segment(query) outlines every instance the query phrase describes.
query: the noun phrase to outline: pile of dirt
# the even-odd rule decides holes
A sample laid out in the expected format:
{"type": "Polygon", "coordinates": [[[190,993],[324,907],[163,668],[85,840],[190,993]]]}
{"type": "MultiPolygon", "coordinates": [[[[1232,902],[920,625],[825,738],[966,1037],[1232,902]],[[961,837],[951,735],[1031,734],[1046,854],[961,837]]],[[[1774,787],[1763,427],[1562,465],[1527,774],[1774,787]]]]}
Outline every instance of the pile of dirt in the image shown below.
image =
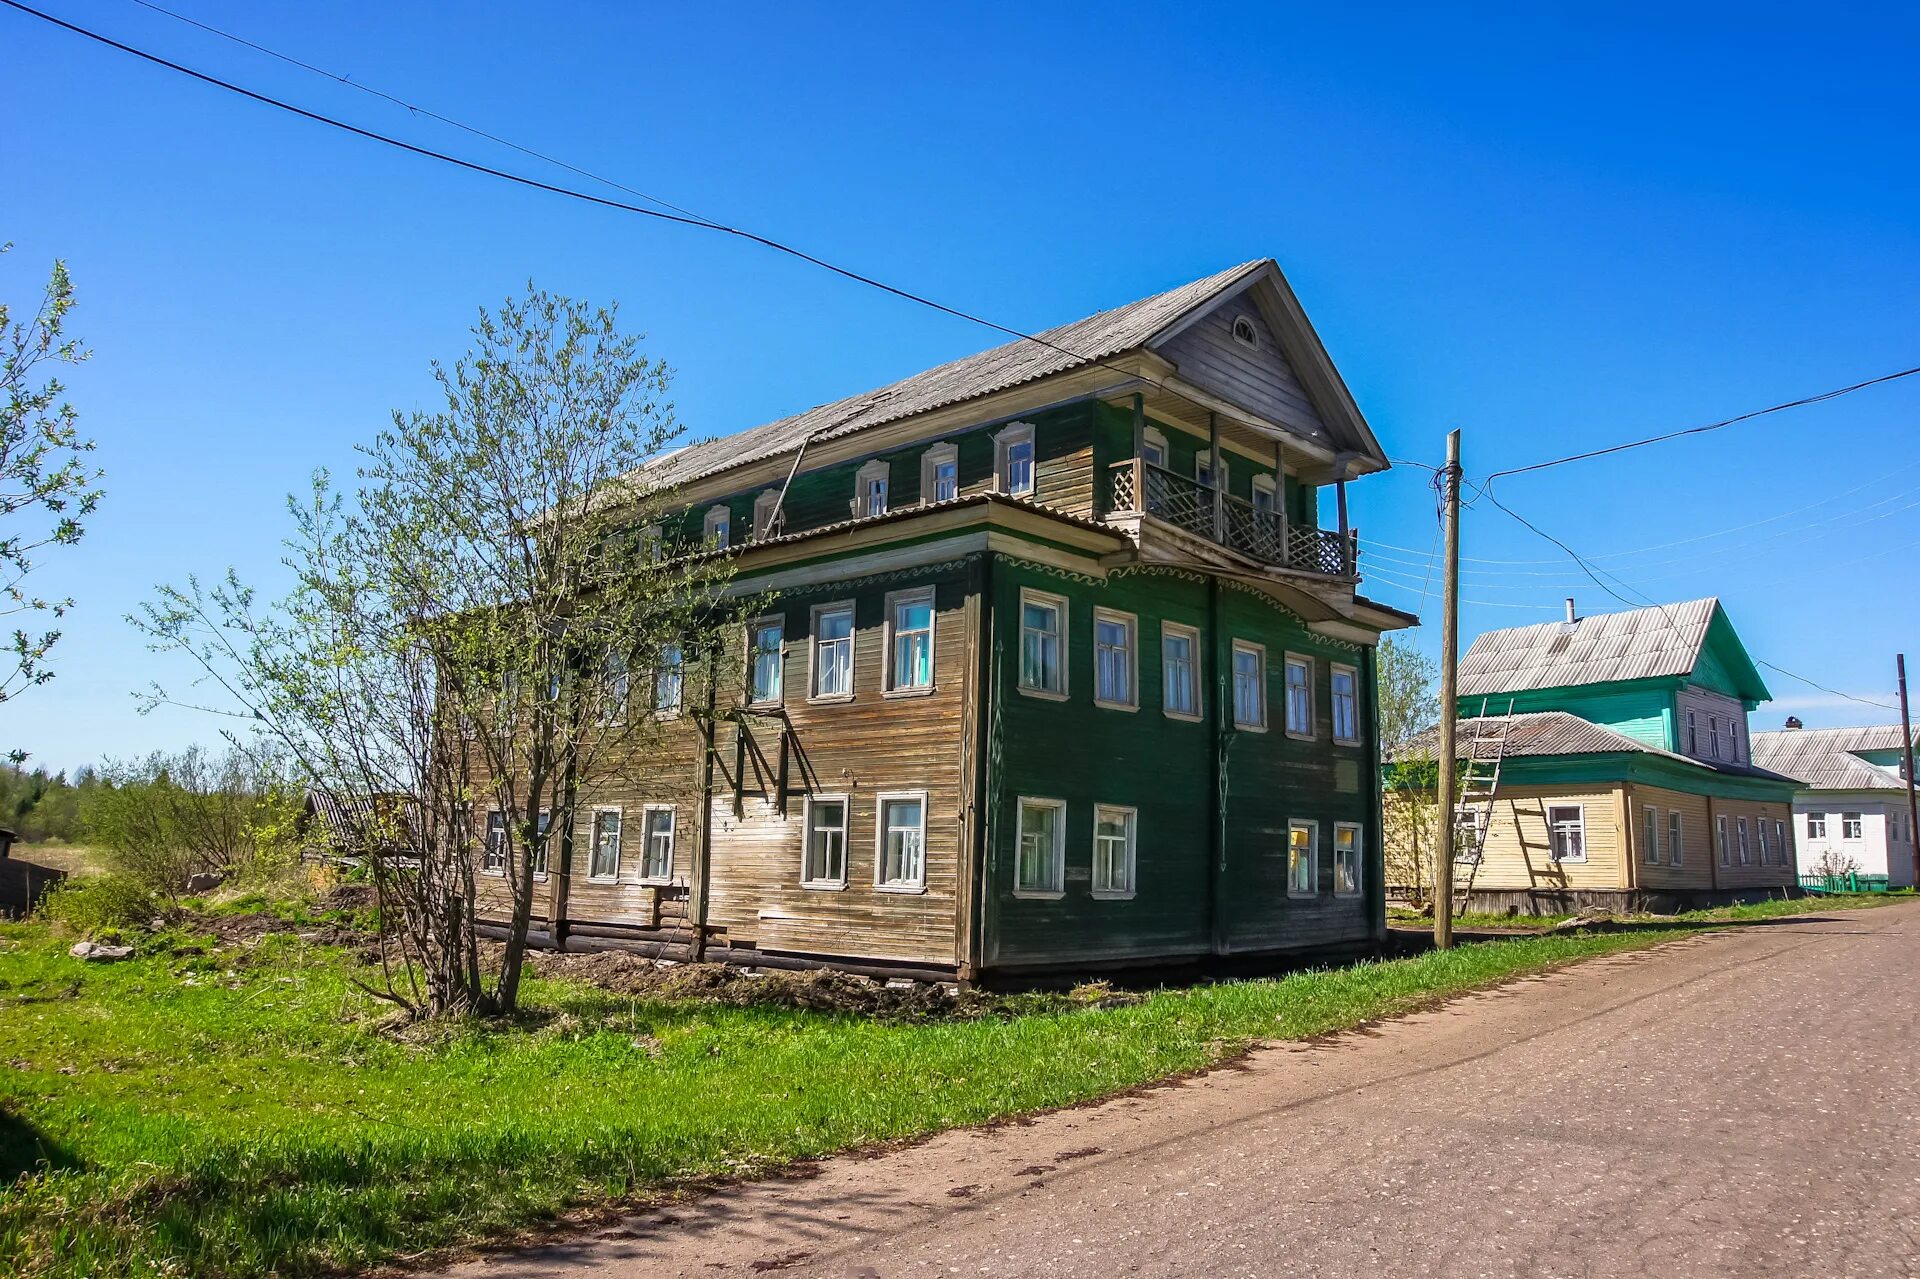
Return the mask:
{"type": "Polygon", "coordinates": [[[973,1009],[951,988],[937,983],[911,982],[886,983],[830,969],[802,971],[750,970],[719,963],[664,964],[641,956],[622,952],[562,953],[540,951],[528,953],[529,966],[540,976],[580,982],[613,992],[649,998],[713,1003],[736,1007],[765,1006],[857,1015],[889,1020],[934,1020],[969,1014],[973,1009]]]}

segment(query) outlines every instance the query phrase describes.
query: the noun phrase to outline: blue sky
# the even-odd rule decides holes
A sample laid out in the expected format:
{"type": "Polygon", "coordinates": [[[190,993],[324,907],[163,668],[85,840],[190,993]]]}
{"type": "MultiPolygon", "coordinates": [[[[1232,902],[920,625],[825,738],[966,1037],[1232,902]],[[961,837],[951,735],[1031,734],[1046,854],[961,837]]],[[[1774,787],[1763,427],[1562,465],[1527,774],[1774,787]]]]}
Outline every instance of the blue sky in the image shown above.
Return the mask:
{"type": "MultiPolygon", "coordinates": [[[[172,0],[181,11],[682,204],[1031,331],[1255,257],[1277,256],[1390,454],[1437,462],[1449,427],[1465,428],[1468,474],[1708,421],[1920,362],[1920,108],[1911,88],[1920,27],[1912,9],[1784,6],[1088,6],[1080,9],[875,7],[370,4],[287,6],[172,0]]],[[[740,429],[993,344],[995,336],[744,244],[465,176],[273,112],[0,11],[0,117],[10,121],[0,291],[19,303],[64,256],[81,291],[74,322],[98,354],[69,380],[108,477],[108,497],[81,546],[46,561],[38,589],[76,597],[54,682],[0,708],[0,739],[53,768],[215,737],[219,723],[181,710],[138,716],[132,693],[156,677],[179,688],[187,672],[149,653],[122,619],[161,581],[226,570],[274,585],[285,498],[317,466],[351,469],[354,444],[430,395],[427,360],[460,352],[473,310],[526,284],[612,301],[678,371],[677,409],[696,437],[740,429]]],[[[1888,701],[1894,650],[1920,651],[1914,594],[1920,538],[1920,377],[1699,439],[1502,482],[1502,499],[1657,599],[1720,595],[1757,656],[1846,693],[1888,701]]],[[[42,0],[49,10],[196,67],[431,147],[534,172],[537,164],[119,0],[42,0]]],[[[1617,606],[1547,545],[1484,504],[1467,513],[1464,633],[1552,616],[1569,592],[1591,613],[1617,606]]],[[[1371,593],[1416,607],[1435,526],[1425,473],[1410,467],[1353,486],[1354,518],[1374,552],[1371,593]]],[[[1778,699],[1755,724],[1875,722],[1890,716],[1766,671],[1778,699]]]]}

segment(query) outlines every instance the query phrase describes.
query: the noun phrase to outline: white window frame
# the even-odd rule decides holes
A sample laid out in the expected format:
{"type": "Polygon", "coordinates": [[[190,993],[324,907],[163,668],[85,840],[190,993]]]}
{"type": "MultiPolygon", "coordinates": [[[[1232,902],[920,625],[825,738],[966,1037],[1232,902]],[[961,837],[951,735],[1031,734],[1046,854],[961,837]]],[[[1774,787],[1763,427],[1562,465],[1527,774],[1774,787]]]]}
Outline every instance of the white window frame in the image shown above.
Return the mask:
{"type": "Polygon", "coordinates": [[[1135,807],[1097,802],[1093,807],[1093,824],[1090,836],[1090,895],[1097,900],[1130,900],[1135,898],[1138,833],[1138,811],[1135,807]],[[1103,887],[1098,878],[1101,844],[1100,827],[1104,814],[1120,815],[1124,823],[1125,835],[1121,864],[1123,882],[1118,885],[1110,883],[1103,887]]]}
{"type": "Polygon", "coordinates": [[[786,642],[785,633],[785,619],[783,614],[769,614],[754,618],[746,624],[746,696],[749,707],[777,707],[783,705],[785,692],[784,671],[786,642]],[[756,697],[755,692],[755,673],[761,651],[758,644],[759,633],[770,626],[779,626],[781,635],[777,681],[779,686],[772,697],[756,697]]]}
{"type": "Polygon", "coordinates": [[[1543,806],[1547,829],[1549,860],[1556,864],[1585,864],[1589,861],[1588,836],[1585,819],[1585,806],[1583,802],[1569,803],[1550,803],[1543,806]],[[1577,813],[1576,823],[1580,847],[1579,856],[1561,856],[1556,839],[1556,829],[1565,823],[1555,819],[1554,813],[1569,811],[1577,813]]]}
{"type": "Polygon", "coordinates": [[[1808,838],[1810,842],[1816,840],[1824,842],[1828,839],[1829,814],[1825,812],[1810,812],[1806,814],[1807,820],[1808,838]]]}
{"type": "Polygon", "coordinates": [[[674,862],[677,851],[677,808],[672,804],[648,803],[643,806],[643,816],[640,884],[662,886],[672,884],[674,862]],[[654,846],[653,814],[665,812],[668,818],[666,834],[666,871],[664,875],[654,873],[654,846]]]}
{"type": "Polygon", "coordinates": [[[1163,620],[1161,624],[1161,694],[1163,714],[1169,718],[1189,722],[1201,722],[1204,717],[1204,706],[1202,698],[1202,667],[1203,657],[1200,628],[1191,625],[1163,620]],[[1174,635],[1184,637],[1191,642],[1191,659],[1186,691],[1193,707],[1191,711],[1175,710],[1166,697],[1168,667],[1167,654],[1167,640],[1174,635]]]}
{"type": "Polygon", "coordinates": [[[925,893],[928,855],[927,838],[930,822],[928,793],[925,789],[878,792],[875,797],[874,887],[876,891],[903,894],[925,893]],[[918,803],[920,815],[918,876],[913,880],[889,881],[883,878],[888,830],[886,822],[886,812],[889,801],[913,801],[918,803]]]}
{"type": "Polygon", "coordinates": [[[1269,513],[1277,515],[1279,511],[1278,487],[1274,475],[1256,474],[1251,481],[1251,503],[1258,511],[1260,498],[1263,493],[1270,499],[1270,505],[1264,509],[1269,513]]]}
{"type": "Polygon", "coordinates": [[[1138,620],[1136,614],[1097,606],[1094,610],[1093,638],[1094,644],[1094,704],[1099,707],[1132,712],[1139,708],[1139,683],[1138,620]],[[1101,652],[1100,627],[1103,622],[1121,625],[1125,634],[1125,672],[1126,688],[1124,701],[1101,696],[1101,652]]]}
{"type": "Polygon", "coordinates": [[[1771,852],[1769,843],[1767,818],[1761,817],[1755,818],[1758,865],[1765,866],[1771,864],[1770,859],[1771,852]]]}
{"type": "Polygon", "coordinates": [[[551,871],[552,814],[550,809],[541,809],[536,816],[537,841],[531,860],[534,867],[532,874],[535,881],[544,881],[549,878],[551,871]]]}
{"type": "Polygon", "coordinates": [[[846,702],[854,699],[856,686],[857,638],[857,614],[853,600],[839,600],[815,605],[810,609],[808,647],[808,702],[817,704],[846,702]],[[849,620],[848,635],[842,640],[827,641],[833,644],[845,644],[847,656],[846,688],[839,692],[826,693],[820,690],[821,658],[825,644],[819,639],[823,615],[844,612],[849,620]]]}
{"type": "Polygon", "coordinates": [[[1023,586],[1019,591],[1018,635],[1016,678],[1017,690],[1024,695],[1048,700],[1065,701],[1070,695],[1070,665],[1069,660],[1070,612],[1067,597],[1023,586]],[[1058,656],[1059,688],[1053,689],[1031,686],[1027,682],[1024,658],[1026,633],[1025,612],[1030,602],[1055,610],[1058,621],[1058,656]]]}
{"type": "Polygon", "coordinates": [[[1329,663],[1329,690],[1332,739],[1336,745],[1357,746],[1362,740],[1358,669],[1354,665],[1339,663],[1329,663]],[[1350,705],[1352,733],[1343,737],[1340,726],[1340,698],[1337,685],[1338,677],[1344,673],[1351,681],[1350,705]]]}
{"type": "Polygon", "coordinates": [[[1229,689],[1231,694],[1232,722],[1235,729],[1242,731],[1264,733],[1268,731],[1267,680],[1266,648],[1263,644],[1236,638],[1231,641],[1229,669],[1229,689]],[[1242,719],[1240,699],[1240,681],[1239,658],[1243,653],[1256,658],[1257,720],[1242,719]]]}
{"type": "Polygon", "coordinates": [[[625,726],[631,692],[631,672],[627,665],[625,655],[610,647],[607,651],[604,665],[608,686],[595,715],[596,725],[605,728],[616,728],[625,726]]]}
{"type": "Polygon", "coordinates": [[[769,488],[756,495],[753,510],[752,540],[759,541],[778,536],[785,523],[785,511],[780,506],[781,490],[769,488]],[[778,509],[778,519],[774,518],[778,509]]]}
{"type": "Polygon", "coordinates": [[[685,667],[684,648],[680,643],[662,645],[652,672],[649,699],[652,711],[657,718],[664,720],[676,719],[681,712],[685,693],[685,667]],[[674,697],[670,705],[661,705],[661,681],[670,671],[673,676],[674,697]],[[675,655],[672,661],[665,660],[669,651],[675,655]]]}
{"type": "Polygon", "coordinates": [[[1288,834],[1287,843],[1288,860],[1287,867],[1287,896],[1296,899],[1312,898],[1319,896],[1319,846],[1318,842],[1320,822],[1316,819],[1291,819],[1287,825],[1288,834]],[[1308,831],[1307,858],[1310,869],[1308,886],[1301,886],[1295,873],[1294,844],[1293,834],[1298,830],[1308,831]]]}
{"type": "Polygon", "coordinates": [[[1735,819],[1738,860],[1738,865],[1747,866],[1752,864],[1748,820],[1747,816],[1741,815],[1735,819]]]}
{"type": "Polygon", "coordinates": [[[1669,809],[1667,816],[1668,866],[1679,867],[1683,865],[1684,836],[1684,817],[1682,811],[1677,809],[1669,809]]]}
{"type": "Polygon", "coordinates": [[[1685,711],[1685,729],[1687,737],[1686,753],[1697,757],[1699,754],[1697,724],[1697,712],[1690,708],[1685,711]]]}
{"type": "Polygon", "coordinates": [[[1296,740],[1315,740],[1317,716],[1315,681],[1315,659],[1309,655],[1292,652],[1284,654],[1283,675],[1283,706],[1285,735],[1296,740]],[[1307,675],[1303,685],[1305,692],[1306,728],[1302,730],[1294,727],[1293,704],[1293,685],[1289,672],[1296,666],[1303,666],[1307,675]]]}
{"type": "Polygon", "coordinates": [[[1864,811],[1848,812],[1842,811],[1840,815],[1841,821],[1841,839],[1843,843],[1858,843],[1864,840],[1864,811]]]}
{"type": "Polygon", "coordinates": [[[1050,900],[1057,900],[1065,896],[1065,848],[1068,806],[1065,800],[1038,796],[1017,796],[1016,801],[1016,838],[1014,850],[1014,883],[1013,894],[1016,898],[1050,900]],[[1029,808],[1048,808],[1055,814],[1050,866],[1050,880],[1052,887],[1023,887],[1020,881],[1021,860],[1026,838],[1026,819],[1029,808]]]}
{"type": "Polygon", "coordinates": [[[883,643],[884,647],[884,695],[890,697],[928,696],[934,692],[937,681],[937,604],[935,587],[930,585],[889,592],[884,598],[883,643]],[[899,606],[916,602],[924,599],[928,607],[929,622],[927,627],[928,677],[926,685],[900,685],[895,641],[898,633],[896,619],[899,606]]]}
{"type": "Polygon", "coordinates": [[[653,562],[661,560],[664,555],[664,531],[660,525],[649,525],[640,531],[640,549],[641,557],[644,561],[653,562]]]}
{"type": "Polygon", "coordinates": [[[852,513],[856,519],[871,518],[886,514],[891,508],[890,478],[891,468],[888,460],[876,458],[862,465],[856,474],[856,488],[852,503],[852,513]],[[869,486],[876,478],[879,483],[880,511],[870,510],[869,495],[869,486]]]}
{"type": "Polygon", "coordinates": [[[848,887],[851,855],[852,811],[850,796],[845,793],[807,794],[803,808],[802,843],[799,870],[800,887],[807,890],[840,891],[848,887]],[[815,831],[815,811],[819,805],[831,803],[841,805],[841,822],[837,828],[841,835],[841,864],[838,878],[808,879],[808,872],[812,838],[815,831]]]}
{"type": "Polygon", "coordinates": [[[1038,462],[1036,432],[1033,423],[1015,422],[994,435],[995,451],[995,489],[1003,495],[1032,498],[1037,496],[1038,480],[1038,462]],[[1013,486],[1011,474],[1011,457],[1014,447],[1024,442],[1029,448],[1029,482],[1024,491],[1013,486]]]}
{"type": "Polygon", "coordinates": [[[486,811],[486,823],[482,831],[482,849],[481,870],[483,874],[504,877],[507,871],[507,858],[511,842],[506,823],[504,810],[489,807],[486,811]],[[498,864],[493,866],[493,820],[498,817],[501,822],[498,864]]]}
{"type": "Polygon", "coordinates": [[[961,491],[958,464],[959,457],[957,445],[951,441],[932,445],[921,457],[921,505],[928,505],[939,501],[952,500],[958,497],[961,491]],[[940,498],[937,494],[939,468],[950,463],[954,471],[954,492],[951,498],[940,498]]]}
{"type": "Polygon", "coordinates": [[[590,837],[589,850],[588,881],[592,883],[617,883],[623,851],[623,809],[616,805],[598,805],[591,809],[589,832],[590,837]],[[607,874],[595,874],[593,868],[599,852],[600,818],[609,813],[615,818],[613,831],[614,841],[614,858],[612,871],[607,874]]]}
{"type": "Polygon", "coordinates": [[[1166,435],[1155,427],[1148,426],[1143,429],[1142,442],[1142,461],[1164,470],[1171,470],[1171,454],[1166,435]],[[1146,454],[1149,449],[1158,449],[1160,460],[1154,463],[1146,454]]]}
{"type": "Polygon", "coordinates": [[[1719,864],[1723,867],[1731,867],[1733,863],[1729,817],[1724,814],[1716,814],[1715,829],[1719,847],[1719,864]]]}
{"type": "Polygon", "coordinates": [[[1709,735],[1709,747],[1711,754],[1711,758],[1717,760],[1721,758],[1721,742],[1718,717],[1709,715],[1708,719],[1709,735]]]}
{"type": "Polygon", "coordinates": [[[1643,824],[1642,835],[1645,846],[1642,851],[1643,864],[1656,866],[1661,864],[1660,833],[1660,809],[1655,805],[1644,805],[1643,810],[1643,824]]]}
{"type": "Polygon", "coordinates": [[[703,542],[711,549],[728,549],[731,544],[731,510],[726,504],[716,504],[706,511],[703,518],[703,542]]]}
{"type": "Polygon", "coordinates": [[[1787,823],[1781,819],[1774,820],[1776,842],[1779,847],[1782,866],[1792,866],[1797,864],[1789,838],[1787,823]]]}
{"type": "Polygon", "coordinates": [[[1333,825],[1334,835],[1332,852],[1333,896],[1344,898],[1352,898],[1364,895],[1364,827],[1361,823],[1336,821],[1333,825]],[[1341,833],[1353,832],[1353,845],[1351,851],[1354,887],[1345,891],[1340,888],[1339,864],[1341,855],[1340,840],[1341,833]]]}
{"type": "Polygon", "coordinates": [[[1231,475],[1231,462],[1224,448],[1220,454],[1220,473],[1217,485],[1211,476],[1212,449],[1204,448],[1196,452],[1194,471],[1194,482],[1211,493],[1216,490],[1223,492],[1230,492],[1231,475]],[[1203,470],[1209,473],[1209,479],[1201,479],[1203,470]]]}

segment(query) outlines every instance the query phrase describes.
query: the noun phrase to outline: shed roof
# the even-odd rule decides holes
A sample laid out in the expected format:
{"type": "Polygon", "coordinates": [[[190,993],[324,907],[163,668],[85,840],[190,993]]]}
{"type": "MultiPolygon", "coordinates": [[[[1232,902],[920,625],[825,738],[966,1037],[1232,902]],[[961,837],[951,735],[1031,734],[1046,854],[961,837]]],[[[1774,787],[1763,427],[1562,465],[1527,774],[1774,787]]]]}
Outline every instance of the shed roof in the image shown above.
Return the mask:
{"type": "Polygon", "coordinates": [[[681,484],[797,450],[804,440],[826,441],[1000,391],[1139,349],[1198,309],[1267,274],[1280,275],[1272,259],[1256,259],[1167,291],[1036,334],[1038,341],[1022,338],[924,371],[883,387],[822,405],[784,419],[692,445],[656,459],[642,469],[648,480],[664,485],[681,484]]]}
{"type": "Polygon", "coordinates": [[[1905,784],[1894,772],[1861,759],[1856,752],[1901,750],[1901,730],[1896,724],[1816,730],[1796,729],[1754,733],[1750,742],[1755,763],[1794,778],[1816,790],[1904,790],[1905,784]]]}
{"type": "Polygon", "coordinates": [[[1693,673],[1718,619],[1731,648],[1736,650],[1740,676],[1749,678],[1759,701],[1768,695],[1714,596],[1702,599],[1486,632],[1475,639],[1459,665],[1459,696],[1468,697],[1686,675],[1693,673]]]}

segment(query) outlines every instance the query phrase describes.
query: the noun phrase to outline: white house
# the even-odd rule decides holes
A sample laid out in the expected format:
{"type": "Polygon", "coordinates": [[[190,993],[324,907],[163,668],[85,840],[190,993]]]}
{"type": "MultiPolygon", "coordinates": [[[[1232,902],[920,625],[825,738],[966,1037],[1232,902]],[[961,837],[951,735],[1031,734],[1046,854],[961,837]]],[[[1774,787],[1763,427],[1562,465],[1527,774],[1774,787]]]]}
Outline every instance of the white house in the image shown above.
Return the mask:
{"type": "Polygon", "coordinates": [[[1803,875],[1852,871],[1869,875],[1887,875],[1892,886],[1915,885],[1915,848],[1902,763],[1901,729],[1894,725],[1814,730],[1803,729],[1791,718],[1785,730],[1752,734],[1751,746],[1754,765],[1800,780],[1806,788],[1797,793],[1793,806],[1798,868],[1803,875]]]}

